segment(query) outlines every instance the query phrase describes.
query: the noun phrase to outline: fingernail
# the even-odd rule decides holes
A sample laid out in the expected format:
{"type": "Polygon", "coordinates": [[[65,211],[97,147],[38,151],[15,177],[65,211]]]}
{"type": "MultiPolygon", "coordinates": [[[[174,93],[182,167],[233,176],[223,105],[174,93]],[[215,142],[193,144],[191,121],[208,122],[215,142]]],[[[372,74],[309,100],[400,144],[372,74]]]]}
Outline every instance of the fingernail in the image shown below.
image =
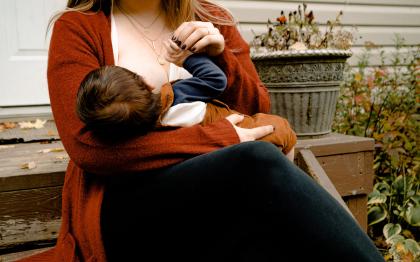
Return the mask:
{"type": "Polygon", "coordinates": [[[181,49],[185,50],[186,46],[186,44],[183,44],[181,47],[181,49]]]}
{"type": "Polygon", "coordinates": [[[172,36],[171,40],[172,39],[174,41],[176,39],[175,36],[172,36]]]}
{"type": "Polygon", "coordinates": [[[182,43],[180,40],[176,39],[175,42],[179,47],[182,43]]]}
{"type": "Polygon", "coordinates": [[[190,51],[195,52],[196,50],[196,48],[194,47],[190,49],[192,50],[190,51]]]}

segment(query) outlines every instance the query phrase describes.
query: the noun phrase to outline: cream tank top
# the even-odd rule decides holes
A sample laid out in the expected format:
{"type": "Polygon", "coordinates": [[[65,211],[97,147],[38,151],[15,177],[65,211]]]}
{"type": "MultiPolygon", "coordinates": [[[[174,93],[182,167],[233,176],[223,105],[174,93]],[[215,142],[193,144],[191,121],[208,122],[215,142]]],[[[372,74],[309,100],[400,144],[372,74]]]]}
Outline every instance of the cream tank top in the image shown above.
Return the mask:
{"type": "MultiPolygon", "coordinates": [[[[188,103],[181,103],[171,107],[168,111],[162,118],[161,124],[165,126],[174,126],[185,127],[190,126],[201,123],[204,118],[206,111],[206,103],[199,101],[188,103]]],[[[125,66],[119,63],[119,43],[118,32],[114,17],[111,11],[111,36],[113,52],[115,64],[119,66],[123,67],[125,66]]],[[[179,67],[174,64],[170,63],[169,68],[169,73],[168,78],[170,82],[176,80],[180,79],[184,79],[192,77],[192,76],[188,71],[181,67],[179,67]]],[[[159,92],[159,89],[154,91],[159,92]]]]}

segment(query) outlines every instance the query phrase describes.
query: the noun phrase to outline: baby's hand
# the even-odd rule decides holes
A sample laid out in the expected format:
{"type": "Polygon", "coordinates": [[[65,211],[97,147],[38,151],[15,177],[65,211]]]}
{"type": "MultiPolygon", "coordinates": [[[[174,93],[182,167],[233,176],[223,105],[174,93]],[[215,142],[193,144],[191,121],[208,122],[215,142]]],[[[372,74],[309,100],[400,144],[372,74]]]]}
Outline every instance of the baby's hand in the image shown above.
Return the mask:
{"type": "Polygon", "coordinates": [[[178,66],[182,67],[184,62],[189,56],[193,54],[191,51],[182,49],[174,42],[170,39],[168,39],[168,40],[164,42],[164,45],[166,50],[165,59],[169,62],[173,63],[178,66]]]}

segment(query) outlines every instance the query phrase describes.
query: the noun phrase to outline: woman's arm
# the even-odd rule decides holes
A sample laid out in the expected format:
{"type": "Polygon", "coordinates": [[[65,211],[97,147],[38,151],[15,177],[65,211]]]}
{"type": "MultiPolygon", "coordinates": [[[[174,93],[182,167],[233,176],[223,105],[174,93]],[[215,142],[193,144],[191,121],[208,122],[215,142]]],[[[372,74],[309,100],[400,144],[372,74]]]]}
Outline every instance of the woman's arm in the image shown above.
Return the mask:
{"type": "MultiPolygon", "coordinates": [[[[77,19],[66,19],[70,14],[64,14],[55,24],[50,45],[48,67],[48,81],[51,104],[55,120],[63,143],[72,161],[86,171],[98,174],[113,174],[142,171],[171,165],[200,154],[206,153],[239,142],[239,138],[232,124],[226,119],[205,127],[199,125],[187,128],[157,131],[112,145],[101,143],[88,131],[84,129],[84,125],[78,118],[75,111],[76,96],[80,83],[87,73],[105,64],[104,52],[102,48],[111,48],[106,46],[107,40],[103,39],[106,34],[101,34],[95,31],[89,23],[90,17],[77,19]]],[[[117,138],[120,134],[114,134],[117,138]]]]}
{"type": "MultiPolygon", "coordinates": [[[[250,58],[250,51],[249,47],[240,34],[235,26],[219,26],[216,29],[211,22],[194,21],[184,23],[174,32],[173,39],[181,48],[188,49],[194,52],[205,52],[210,55],[215,57],[215,61],[227,76],[227,87],[225,92],[218,98],[227,103],[231,108],[243,113],[250,115],[257,113],[268,113],[270,108],[270,100],[267,90],[260,80],[255,68],[250,58]]],[[[219,8],[212,15],[223,17],[227,17],[226,12],[219,8]]]]}
{"type": "Polygon", "coordinates": [[[226,90],[219,99],[225,102],[233,109],[245,114],[252,115],[256,113],[269,113],[270,109],[270,101],[267,89],[262,83],[250,58],[250,51],[249,46],[242,37],[235,26],[219,26],[220,33],[225,37],[225,48],[222,54],[216,57],[216,62],[222,69],[225,73],[228,81],[226,90]]]}
{"type": "Polygon", "coordinates": [[[173,84],[174,100],[173,105],[197,101],[207,102],[220,96],[226,87],[226,77],[221,69],[210,60],[210,58],[203,54],[193,54],[187,58],[183,64],[184,68],[194,77],[180,80],[173,84]]]}

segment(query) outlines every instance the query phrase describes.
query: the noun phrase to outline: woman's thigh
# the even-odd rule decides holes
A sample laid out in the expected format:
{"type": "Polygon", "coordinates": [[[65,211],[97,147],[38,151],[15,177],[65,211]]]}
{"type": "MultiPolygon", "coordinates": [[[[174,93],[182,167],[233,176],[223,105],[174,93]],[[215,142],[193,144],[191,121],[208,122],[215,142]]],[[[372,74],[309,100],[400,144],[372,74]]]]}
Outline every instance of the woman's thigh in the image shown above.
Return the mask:
{"type": "Polygon", "coordinates": [[[234,252],[234,248],[240,248],[244,239],[260,230],[264,223],[260,221],[262,212],[266,212],[271,206],[271,191],[266,189],[270,182],[263,167],[268,167],[273,158],[278,158],[285,163],[282,173],[286,173],[291,164],[276,147],[264,142],[251,142],[233,146],[193,158],[171,167],[159,171],[140,174],[136,177],[126,177],[125,182],[115,182],[107,188],[104,199],[102,223],[105,245],[108,250],[118,250],[118,255],[123,248],[128,252],[138,244],[138,255],[173,256],[191,255],[191,260],[200,261],[209,261],[218,256],[218,261],[222,261],[234,252]],[[126,235],[127,241],[120,241],[126,235]]]}
{"type": "Polygon", "coordinates": [[[115,182],[107,188],[104,200],[102,220],[105,247],[111,259],[119,260],[124,253],[129,257],[138,256],[138,259],[154,257],[156,261],[179,258],[185,261],[282,261],[278,259],[303,257],[308,253],[325,261],[331,258],[339,258],[343,261],[367,261],[359,256],[365,248],[372,253],[372,245],[365,235],[333,198],[304,173],[294,165],[274,146],[265,142],[250,142],[229,147],[190,159],[174,166],[160,170],[128,177],[121,183],[115,182]],[[295,253],[291,250],[299,249],[301,240],[309,244],[304,246],[305,252],[295,253]],[[360,257],[349,257],[353,253],[360,257]]]}

